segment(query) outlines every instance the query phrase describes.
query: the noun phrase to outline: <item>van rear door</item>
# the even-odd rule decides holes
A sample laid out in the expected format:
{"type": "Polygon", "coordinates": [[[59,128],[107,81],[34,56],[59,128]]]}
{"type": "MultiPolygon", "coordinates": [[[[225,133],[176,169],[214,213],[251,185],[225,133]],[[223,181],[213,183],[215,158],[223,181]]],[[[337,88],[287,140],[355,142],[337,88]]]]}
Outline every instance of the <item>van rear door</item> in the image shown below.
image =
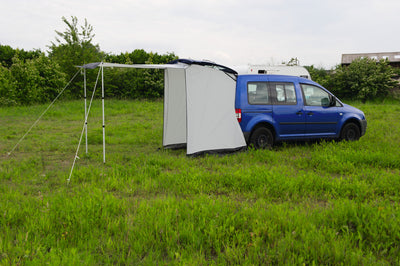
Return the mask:
{"type": "Polygon", "coordinates": [[[303,109],[303,103],[301,97],[298,93],[296,89],[296,83],[287,81],[289,82],[276,81],[272,80],[268,83],[271,92],[273,107],[273,117],[276,122],[278,138],[283,138],[281,139],[296,137],[300,138],[304,136],[305,132],[305,115],[303,109]]]}

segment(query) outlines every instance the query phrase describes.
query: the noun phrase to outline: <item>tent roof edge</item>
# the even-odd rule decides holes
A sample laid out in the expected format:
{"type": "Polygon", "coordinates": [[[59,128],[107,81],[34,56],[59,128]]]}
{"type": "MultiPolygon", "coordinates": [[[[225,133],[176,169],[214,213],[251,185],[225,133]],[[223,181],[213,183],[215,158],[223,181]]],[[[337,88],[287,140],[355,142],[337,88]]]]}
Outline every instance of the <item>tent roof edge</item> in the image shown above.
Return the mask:
{"type": "Polygon", "coordinates": [[[115,63],[97,62],[93,62],[95,63],[91,63],[80,66],[76,66],[84,69],[94,69],[98,67],[119,68],[134,68],[155,69],[166,69],[170,68],[175,69],[180,69],[187,68],[188,66],[184,64],[176,64],[172,65],[162,64],[121,64],[115,63]]]}

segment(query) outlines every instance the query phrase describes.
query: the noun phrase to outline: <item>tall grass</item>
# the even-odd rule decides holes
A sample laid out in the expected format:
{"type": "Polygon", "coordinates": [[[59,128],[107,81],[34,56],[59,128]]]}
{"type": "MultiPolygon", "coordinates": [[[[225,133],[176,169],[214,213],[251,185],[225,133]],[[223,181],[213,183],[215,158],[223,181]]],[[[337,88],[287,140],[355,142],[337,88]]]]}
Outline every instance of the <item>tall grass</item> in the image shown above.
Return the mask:
{"type": "Polygon", "coordinates": [[[136,264],[152,265],[157,264],[361,264],[400,264],[400,212],[399,208],[400,166],[400,105],[396,103],[384,104],[355,104],[366,113],[368,124],[367,134],[357,142],[325,142],[284,143],[271,150],[252,150],[223,156],[209,155],[193,158],[185,156],[185,150],[162,150],[162,101],[106,101],[106,164],[102,164],[102,129],[100,102],[95,102],[89,120],[89,154],[85,154],[82,148],[69,185],[67,180],[83,124],[83,104],[77,101],[57,103],[43,118],[9,158],[7,154],[46,106],[0,108],[0,265],[59,264],[65,265],[136,264]]]}

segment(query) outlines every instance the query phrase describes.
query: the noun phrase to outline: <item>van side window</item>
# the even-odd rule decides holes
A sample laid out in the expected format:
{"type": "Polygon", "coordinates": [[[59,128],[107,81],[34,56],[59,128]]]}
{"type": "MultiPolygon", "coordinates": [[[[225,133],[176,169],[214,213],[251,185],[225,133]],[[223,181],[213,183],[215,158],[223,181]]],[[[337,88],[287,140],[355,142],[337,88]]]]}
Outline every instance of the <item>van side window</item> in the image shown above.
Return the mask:
{"type": "Polygon", "coordinates": [[[312,106],[324,106],[329,105],[329,100],[330,98],[328,93],[321,88],[318,87],[313,85],[305,84],[301,84],[301,86],[303,93],[305,101],[305,105],[312,106]]]}
{"type": "Polygon", "coordinates": [[[249,104],[271,104],[271,101],[268,87],[267,82],[249,82],[247,86],[248,100],[249,104]]]}
{"type": "Polygon", "coordinates": [[[271,96],[273,104],[278,105],[294,105],[298,102],[297,101],[294,84],[292,83],[279,83],[271,82],[269,84],[271,91],[271,96]]]}

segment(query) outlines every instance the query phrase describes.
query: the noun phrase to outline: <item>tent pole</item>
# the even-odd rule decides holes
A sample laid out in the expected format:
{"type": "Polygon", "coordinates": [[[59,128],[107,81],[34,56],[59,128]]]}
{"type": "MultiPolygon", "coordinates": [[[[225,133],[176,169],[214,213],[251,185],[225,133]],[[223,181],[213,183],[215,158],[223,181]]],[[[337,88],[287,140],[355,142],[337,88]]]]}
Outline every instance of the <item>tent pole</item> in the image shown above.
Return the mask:
{"type": "Polygon", "coordinates": [[[86,150],[86,155],[88,152],[88,144],[87,127],[87,94],[86,77],[86,70],[84,67],[84,93],[85,109],[85,134],[86,150]]]}
{"type": "Polygon", "coordinates": [[[105,163],[105,120],[104,103],[104,67],[102,66],[101,65],[102,82],[102,110],[103,128],[103,163],[105,163]]]}

